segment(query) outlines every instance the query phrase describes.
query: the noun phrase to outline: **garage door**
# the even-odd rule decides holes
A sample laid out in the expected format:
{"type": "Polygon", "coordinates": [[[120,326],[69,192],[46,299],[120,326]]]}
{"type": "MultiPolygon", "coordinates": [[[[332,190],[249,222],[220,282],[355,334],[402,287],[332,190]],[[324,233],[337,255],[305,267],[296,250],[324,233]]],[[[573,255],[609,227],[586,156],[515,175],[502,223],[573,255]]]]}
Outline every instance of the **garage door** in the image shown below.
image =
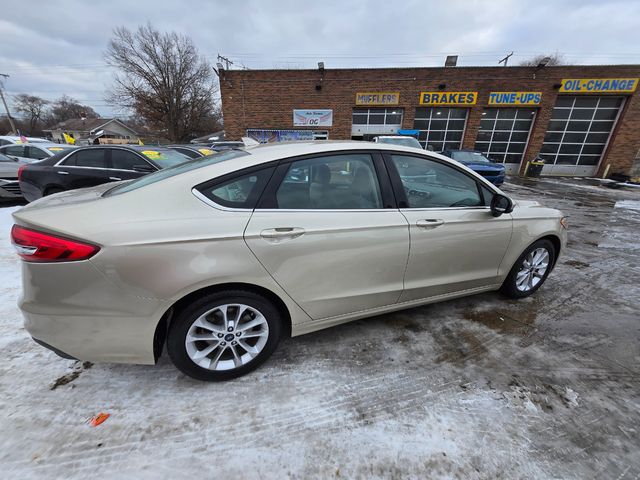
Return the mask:
{"type": "Polygon", "coordinates": [[[352,116],[352,138],[368,140],[377,135],[392,134],[396,134],[398,130],[402,128],[403,108],[354,108],[352,116]]]}
{"type": "Polygon", "coordinates": [[[482,152],[494,161],[505,164],[507,174],[517,174],[526,148],[535,115],[535,108],[486,108],[483,112],[475,145],[475,149],[482,152]]]}
{"type": "Polygon", "coordinates": [[[624,97],[600,96],[558,96],[541,151],[546,163],[542,174],[588,176],[595,175],[601,158],[624,102],[624,97]]]}
{"type": "Polygon", "coordinates": [[[430,147],[434,151],[439,152],[446,149],[460,149],[466,124],[467,114],[468,109],[464,108],[445,108],[429,107],[423,108],[416,108],[416,113],[414,123],[414,129],[420,130],[418,139],[425,148],[430,147]]]}

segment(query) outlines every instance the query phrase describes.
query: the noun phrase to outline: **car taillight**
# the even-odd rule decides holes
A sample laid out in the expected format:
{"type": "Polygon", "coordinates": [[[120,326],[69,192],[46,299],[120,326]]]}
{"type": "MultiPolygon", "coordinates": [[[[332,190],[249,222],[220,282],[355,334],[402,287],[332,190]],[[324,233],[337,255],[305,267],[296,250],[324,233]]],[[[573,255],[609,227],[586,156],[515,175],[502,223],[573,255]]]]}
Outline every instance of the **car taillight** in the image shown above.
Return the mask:
{"type": "Polygon", "coordinates": [[[16,249],[19,256],[26,261],[35,262],[53,262],[85,260],[96,254],[101,249],[97,246],[60,237],[14,225],[11,232],[12,243],[16,249]]]}
{"type": "Polygon", "coordinates": [[[22,176],[22,174],[24,170],[26,167],[27,166],[24,165],[20,166],[17,173],[18,181],[20,181],[22,176]]]}

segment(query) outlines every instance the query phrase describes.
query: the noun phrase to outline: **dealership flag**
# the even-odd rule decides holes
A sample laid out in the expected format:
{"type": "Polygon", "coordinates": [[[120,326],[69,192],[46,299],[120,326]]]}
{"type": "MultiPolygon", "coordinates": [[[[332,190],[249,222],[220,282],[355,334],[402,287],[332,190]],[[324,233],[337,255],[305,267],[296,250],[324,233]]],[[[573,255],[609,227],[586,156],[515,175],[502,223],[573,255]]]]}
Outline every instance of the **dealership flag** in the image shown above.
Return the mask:
{"type": "Polygon", "coordinates": [[[63,136],[67,144],[75,144],[75,138],[68,134],[63,132],[63,136]]]}

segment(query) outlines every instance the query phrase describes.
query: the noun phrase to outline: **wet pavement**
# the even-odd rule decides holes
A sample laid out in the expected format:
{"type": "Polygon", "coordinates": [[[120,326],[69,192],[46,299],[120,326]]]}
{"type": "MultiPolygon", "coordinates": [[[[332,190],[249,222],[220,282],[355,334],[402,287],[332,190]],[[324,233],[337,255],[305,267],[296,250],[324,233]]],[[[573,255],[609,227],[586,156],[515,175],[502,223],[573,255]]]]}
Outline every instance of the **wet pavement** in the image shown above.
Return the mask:
{"type": "MultiPolygon", "coordinates": [[[[535,199],[570,215],[569,245],[544,286],[532,297],[517,301],[488,293],[359,321],[285,341],[267,365],[243,378],[218,385],[195,382],[178,373],[164,356],[157,367],[89,364],[62,360],[31,342],[23,332],[18,310],[6,301],[0,319],[0,346],[5,356],[0,368],[0,468],[12,478],[84,478],[89,475],[123,478],[191,478],[197,475],[248,478],[587,478],[638,479],[640,473],[640,191],[611,190],[580,180],[511,180],[502,190],[516,198],[535,199]],[[83,420],[101,410],[112,414],[103,425],[91,429],[83,420]]],[[[2,250],[0,270],[16,268],[18,263],[2,250]]],[[[4,286],[3,300],[18,294],[16,282],[4,286]]]]}

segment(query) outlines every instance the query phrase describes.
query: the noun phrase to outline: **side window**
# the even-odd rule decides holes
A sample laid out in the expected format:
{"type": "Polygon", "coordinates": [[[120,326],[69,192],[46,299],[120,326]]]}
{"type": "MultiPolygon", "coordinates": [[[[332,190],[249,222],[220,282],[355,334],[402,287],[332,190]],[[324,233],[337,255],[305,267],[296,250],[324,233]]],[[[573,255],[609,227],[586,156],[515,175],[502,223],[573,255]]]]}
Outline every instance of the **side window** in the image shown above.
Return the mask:
{"type": "Polygon", "coordinates": [[[214,183],[209,182],[206,186],[197,188],[203,195],[217,204],[230,208],[253,209],[263,191],[273,172],[276,167],[271,167],[261,170],[232,177],[233,178],[214,183]]]}
{"type": "Polygon", "coordinates": [[[32,159],[41,160],[49,157],[47,154],[37,147],[29,146],[27,151],[27,157],[32,159]]]}
{"type": "Polygon", "coordinates": [[[292,162],[276,193],[277,206],[281,209],[377,209],[382,208],[382,199],[374,165],[371,156],[367,154],[347,154],[341,155],[327,156],[292,162]]]}
{"type": "Polygon", "coordinates": [[[69,166],[75,166],[99,168],[107,168],[105,156],[105,149],[88,149],[78,151],[65,160],[63,164],[69,166]]]}
{"type": "Polygon", "coordinates": [[[10,144],[11,142],[5,139],[0,139],[0,146],[10,144]]]}
{"type": "Polygon", "coordinates": [[[402,155],[391,155],[392,161],[398,171],[407,200],[410,208],[440,208],[474,206],[482,206],[483,202],[480,196],[477,182],[472,178],[450,166],[424,158],[402,155]]]}
{"type": "Polygon", "coordinates": [[[24,157],[25,155],[24,156],[25,147],[21,145],[13,145],[5,148],[3,151],[6,155],[14,156],[19,157],[24,157]]]}
{"type": "Polygon", "coordinates": [[[134,170],[134,166],[150,166],[149,162],[132,152],[122,149],[116,149],[111,149],[111,160],[112,168],[116,169],[127,170],[134,170]]]}
{"type": "Polygon", "coordinates": [[[190,158],[198,158],[202,155],[200,155],[196,152],[192,150],[184,148],[175,148],[173,149],[177,151],[180,153],[189,157],[190,158]]]}

